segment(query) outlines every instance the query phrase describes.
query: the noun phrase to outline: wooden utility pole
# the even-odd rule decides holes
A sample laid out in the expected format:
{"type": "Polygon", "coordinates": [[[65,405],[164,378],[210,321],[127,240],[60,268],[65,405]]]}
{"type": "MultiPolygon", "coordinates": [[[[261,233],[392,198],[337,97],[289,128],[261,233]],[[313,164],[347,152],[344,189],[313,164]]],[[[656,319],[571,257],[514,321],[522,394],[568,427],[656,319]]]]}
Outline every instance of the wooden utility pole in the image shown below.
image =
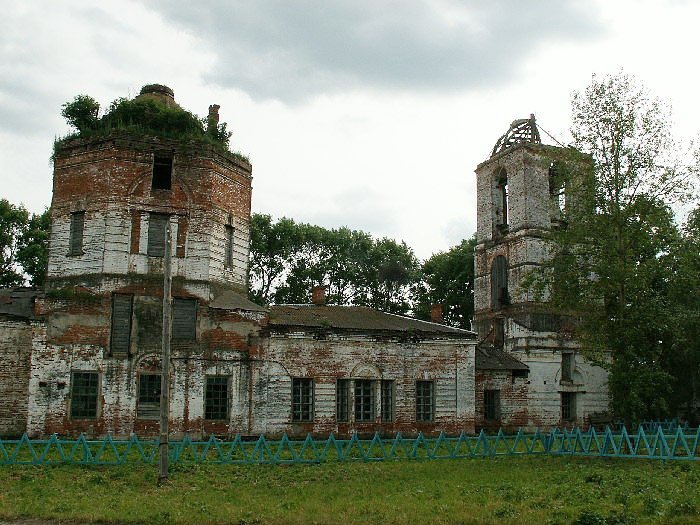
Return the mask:
{"type": "Polygon", "coordinates": [[[168,459],[169,447],[168,443],[169,405],[169,395],[171,320],[171,283],[172,279],[171,256],[172,251],[170,218],[167,219],[165,231],[165,240],[163,264],[163,273],[164,277],[163,288],[163,309],[161,373],[160,420],[160,435],[159,450],[160,456],[159,483],[168,479],[168,459]]]}

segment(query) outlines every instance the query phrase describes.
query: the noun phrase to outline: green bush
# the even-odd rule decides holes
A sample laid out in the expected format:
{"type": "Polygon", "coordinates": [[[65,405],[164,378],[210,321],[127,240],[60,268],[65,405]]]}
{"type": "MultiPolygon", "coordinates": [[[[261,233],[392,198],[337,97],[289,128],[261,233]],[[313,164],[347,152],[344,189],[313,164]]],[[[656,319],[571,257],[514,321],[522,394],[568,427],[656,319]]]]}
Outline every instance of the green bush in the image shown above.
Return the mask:
{"type": "MultiPolygon", "coordinates": [[[[108,110],[102,117],[98,118],[99,104],[92,98],[86,95],[77,95],[73,101],[63,105],[61,113],[69,124],[78,131],[54,142],[54,156],[59,152],[67,140],[80,137],[85,138],[104,135],[114,131],[124,130],[136,135],[153,136],[190,141],[194,140],[213,145],[228,152],[231,132],[227,130],[227,123],[222,123],[208,128],[206,120],[177,106],[169,106],[151,98],[134,99],[120,98],[111,103],[108,110]]],[[[247,157],[239,153],[234,153],[234,156],[249,162],[247,157]]]]}

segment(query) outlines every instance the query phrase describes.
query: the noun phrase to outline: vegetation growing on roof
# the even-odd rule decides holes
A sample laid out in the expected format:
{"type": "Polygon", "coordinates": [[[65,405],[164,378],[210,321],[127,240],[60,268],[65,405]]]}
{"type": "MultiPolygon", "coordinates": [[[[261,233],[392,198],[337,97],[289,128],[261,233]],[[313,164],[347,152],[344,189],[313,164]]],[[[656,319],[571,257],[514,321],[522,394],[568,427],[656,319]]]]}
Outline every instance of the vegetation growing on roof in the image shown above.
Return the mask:
{"type": "MultiPolygon", "coordinates": [[[[99,113],[100,105],[95,99],[87,95],[77,95],[72,101],[63,104],[61,114],[76,131],[58,139],[54,143],[53,158],[58,154],[70,139],[100,137],[115,131],[126,131],[134,135],[151,136],[188,141],[197,141],[212,145],[225,152],[229,152],[230,139],[232,132],[228,131],[226,123],[213,123],[207,126],[207,119],[174,105],[168,105],[153,98],[119,98],[112,102],[106,112],[100,118],[99,113]]],[[[246,156],[238,152],[233,152],[236,158],[249,162],[246,156]]]]}

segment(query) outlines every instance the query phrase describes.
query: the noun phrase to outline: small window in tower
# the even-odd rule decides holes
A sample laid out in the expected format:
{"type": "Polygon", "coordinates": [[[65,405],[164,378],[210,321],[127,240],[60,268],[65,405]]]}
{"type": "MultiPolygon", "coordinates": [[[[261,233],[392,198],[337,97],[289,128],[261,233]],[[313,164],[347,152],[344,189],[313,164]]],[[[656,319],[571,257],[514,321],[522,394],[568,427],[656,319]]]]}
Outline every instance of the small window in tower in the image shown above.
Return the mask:
{"type": "Polygon", "coordinates": [[[234,227],[228,224],[225,228],[226,233],[225,254],[225,265],[228,269],[233,267],[234,231],[234,227]]]}
{"type": "Polygon", "coordinates": [[[170,190],[172,185],[172,172],[173,160],[172,156],[161,156],[155,155],[153,162],[152,189],[157,190],[170,190]]]}
{"type": "Polygon", "coordinates": [[[70,216],[71,217],[69,239],[69,256],[83,255],[83,239],[85,215],[84,211],[72,212],[70,216]]]}
{"type": "Polygon", "coordinates": [[[501,169],[496,176],[496,182],[497,196],[495,204],[496,208],[496,215],[497,225],[501,228],[506,228],[509,224],[510,219],[509,214],[509,190],[507,172],[503,169],[501,169]]]}

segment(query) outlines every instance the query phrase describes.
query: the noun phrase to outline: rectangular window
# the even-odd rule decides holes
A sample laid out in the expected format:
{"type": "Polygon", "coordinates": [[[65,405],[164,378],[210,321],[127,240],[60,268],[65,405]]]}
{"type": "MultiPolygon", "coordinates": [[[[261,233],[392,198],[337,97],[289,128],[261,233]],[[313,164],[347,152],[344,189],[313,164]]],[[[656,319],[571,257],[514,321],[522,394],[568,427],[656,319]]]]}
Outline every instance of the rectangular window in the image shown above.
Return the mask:
{"type": "Polygon", "coordinates": [[[336,385],[336,421],[341,422],[349,422],[349,416],[350,382],[348,379],[338,379],[336,385]]]}
{"type": "Polygon", "coordinates": [[[355,410],[354,419],[358,422],[369,422],[374,420],[374,382],[371,380],[356,379],[354,392],[355,396],[355,410]]]}
{"type": "Polygon", "coordinates": [[[308,422],[313,421],[313,400],[314,388],[313,379],[309,378],[292,378],[292,421],[299,422],[308,422]]]}
{"type": "Polygon", "coordinates": [[[225,228],[226,232],[225,255],[225,266],[229,268],[233,268],[233,260],[234,238],[234,227],[228,224],[225,228]]]}
{"type": "Polygon", "coordinates": [[[163,257],[165,253],[165,235],[167,223],[170,217],[166,214],[154,213],[149,214],[148,234],[147,255],[155,257],[163,257]]]}
{"type": "Polygon", "coordinates": [[[159,190],[170,190],[172,185],[172,174],[173,158],[170,156],[159,156],[155,155],[153,163],[152,189],[159,190]]]}
{"type": "Polygon", "coordinates": [[[99,376],[97,372],[73,372],[71,380],[71,418],[78,419],[94,419],[97,417],[99,376]]]}
{"type": "Polygon", "coordinates": [[[196,321],[197,301],[193,299],[174,298],[172,312],[172,339],[177,340],[192,340],[196,339],[196,321]]]}
{"type": "Polygon", "coordinates": [[[562,421],[569,422],[573,422],[576,418],[576,394],[573,392],[561,392],[561,417],[562,421]]]}
{"type": "Polygon", "coordinates": [[[205,419],[210,420],[229,420],[229,396],[230,382],[228,376],[210,376],[206,378],[205,399],[205,419]]]}
{"type": "Polygon", "coordinates": [[[113,294],[112,299],[112,317],[111,326],[110,349],[112,355],[125,355],[129,353],[132,318],[133,302],[133,298],[131,295],[119,294],[113,294]]]}
{"type": "Polygon", "coordinates": [[[161,374],[149,374],[143,373],[139,375],[139,389],[137,411],[137,418],[142,419],[157,420],[160,416],[161,374]]]}
{"type": "Polygon", "coordinates": [[[500,420],[500,390],[484,390],[484,419],[487,421],[496,421],[500,420]]]}
{"type": "Polygon", "coordinates": [[[84,228],[85,212],[83,211],[71,213],[70,233],[69,244],[69,256],[83,255],[83,238],[84,228]]]}
{"type": "Polygon", "coordinates": [[[573,367],[574,359],[573,361],[574,353],[562,353],[561,371],[561,381],[570,382],[572,381],[573,373],[573,367]]]}
{"type": "Polygon", "coordinates": [[[434,381],[416,381],[416,420],[420,422],[432,422],[434,419],[434,381]]]}
{"type": "Polygon", "coordinates": [[[394,420],[394,401],[395,397],[394,380],[381,380],[381,420],[384,422],[390,422],[394,420]]]}

